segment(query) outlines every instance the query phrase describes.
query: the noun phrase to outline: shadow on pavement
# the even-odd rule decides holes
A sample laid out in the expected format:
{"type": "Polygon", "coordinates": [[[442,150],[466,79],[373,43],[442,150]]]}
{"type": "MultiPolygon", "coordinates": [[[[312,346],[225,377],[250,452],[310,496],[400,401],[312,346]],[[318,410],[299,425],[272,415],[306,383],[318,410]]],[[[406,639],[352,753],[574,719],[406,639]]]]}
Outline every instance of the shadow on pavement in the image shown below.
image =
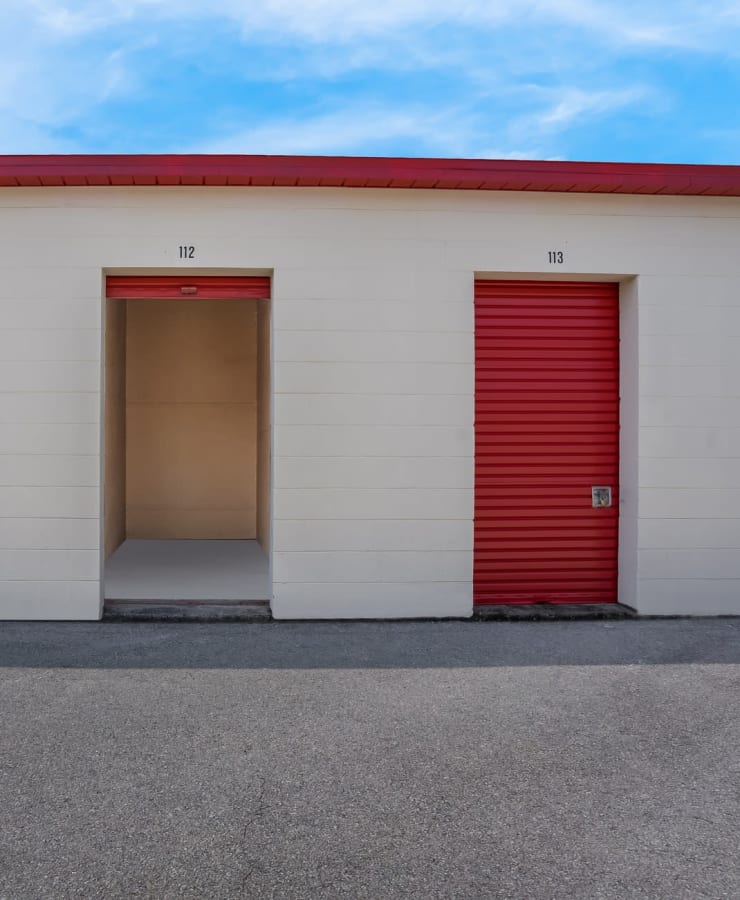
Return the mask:
{"type": "Polygon", "coordinates": [[[558,622],[492,622],[458,621],[437,622],[193,623],[0,623],[0,668],[77,669],[410,669],[543,666],[607,666],[705,664],[740,664],[740,618],[670,620],[558,622]]]}

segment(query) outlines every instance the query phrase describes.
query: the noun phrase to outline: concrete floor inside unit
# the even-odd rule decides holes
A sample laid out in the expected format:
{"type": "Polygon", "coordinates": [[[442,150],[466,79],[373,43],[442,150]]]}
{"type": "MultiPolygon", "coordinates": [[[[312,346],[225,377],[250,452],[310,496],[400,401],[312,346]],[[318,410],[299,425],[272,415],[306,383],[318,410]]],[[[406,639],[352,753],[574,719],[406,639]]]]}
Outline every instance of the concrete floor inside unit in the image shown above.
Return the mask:
{"type": "Polygon", "coordinates": [[[264,601],[269,599],[269,560],[256,540],[153,540],[127,539],[105,563],[105,600],[177,601],[182,600],[205,601],[264,601]]]}

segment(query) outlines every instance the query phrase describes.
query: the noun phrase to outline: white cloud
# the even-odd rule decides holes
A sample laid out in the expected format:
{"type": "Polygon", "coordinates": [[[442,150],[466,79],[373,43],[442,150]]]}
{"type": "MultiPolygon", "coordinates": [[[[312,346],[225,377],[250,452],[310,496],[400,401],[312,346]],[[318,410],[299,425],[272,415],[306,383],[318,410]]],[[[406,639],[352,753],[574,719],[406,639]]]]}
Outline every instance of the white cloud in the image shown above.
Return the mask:
{"type": "MultiPolygon", "coordinates": [[[[219,18],[231,20],[249,35],[261,34],[281,38],[291,36],[327,45],[375,36],[386,39],[394,32],[426,29],[439,25],[493,28],[505,23],[559,23],[599,35],[607,43],[705,48],[713,40],[725,43],[727,25],[740,16],[737,2],[714,3],[711,10],[697,0],[675,0],[669,5],[663,0],[475,0],[461,0],[455,5],[446,0],[396,0],[384,3],[371,3],[366,0],[211,0],[207,4],[201,0],[30,0],[19,5],[31,10],[38,25],[61,37],[69,37],[136,21],[170,20],[178,22],[219,18]]],[[[13,7],[21,0],[5,0],[13,7]]]]}
{"type": "MultiPolygon", "coordinates": [[[[0,32],[0,153],[26,145],[30,149],[59,148],[88,149],[69,135],[79,134],[113,98],[126,98],[132,108],[145,103],[145,90],[162,71],[165,81],[186,61],[218,59],[217,45],[209,45],[214,27],[230,29],[247,50],[233,65],[234,76],[248,90],[260,91],[260,83],[310,85],[312,101],[253,123],[259,104],[247,125],[239,118],[248,103],[225,112],[216,97],[209,122],[197,123],[206,136],[199,149],[221,152],[329,153],[392,152],[393,143],[425,154],[500,157],[551,157],[564,149],[556,139],[577,124],[655,102],[655,90],[632,86],[622,52],[639,53],[649,48],[711,48],[739,54],[740,5],[736,0],[714,3],[711,15],[695,0],[587,0],[458,0],[401,0],[377,5],[364,0],[139,0],[2,0],[5,27],[0,32]],[[442,90],[439,97],[409,92],[393,97],[392,77],[421,81],[423,72],[432,73],[442,90]],[[361,90],[345,85],[355,73],[362,73],[361,90]],[[145,42],[160,42],[154,53],[142,55],[145,42]],[[373,84],[370,73],[386,74],[385,84],[373,84]],[[445,95],[443,82],[449,74],[451,89],[445,95]]],[[[109,141],[131,133],[113,119],[102,117],[109,141]]],[[[169,134],[166,146],[141,147],[152,150],[173,148],[169,134]]]]}
{"type": "Polygon", "coordinates": [[[650,94],[645,88],[634,87],[622,90],[606,91],[588,91],[576,88],[568,88],[561,92],[548,108],[523,120],[527,127],[535,127],[542,131],[562,130],[585,116],[593,117],[624,108],[645,100],[650,94]]]}
{"type": "Polygon", "coordinates": [[[72,141],[50,135],[48,128],[44,125],[18,117],[0,110],[0,153],[7,154],[58,153],[78,152],[80,148],[72,141]]]}
{"type": "Polygon", "coordinates": [[[560,158],[547,149],[548,137],[567,130],[576,121],[601,115],[641,102],[647,94],[643,89],[636,87],[628,90],[588,92],[574,87],[558,91],[537,91],[538,111],[503,123],[488,119],[471,107],[429,105],[403,109],[390,105],[349,105],[318,115],[282,117],[265,124],[247,127],[236,125],[221,128],[225,135],[185,148],[188,152],[239,154],[311,154],[394,153],[392,145],[407,142],[418,148],[417,152],[433,156],[511,159],[560,158]]]}
{"type": "Polygon", "coordinates": [[[73,138],[56,136],[59,130],[76,124],[89,112],[112,98],[130,93],[136,85],[135,69],[129,65],[129,56],[141,43],[140,38],[111,50],[106,44],[81,41],[75,25],[77,12],[51,0],[29,0],[28,4],[14,0],[4,0],[4,27],[0,32],[0,152],[18,152],[24,148],[29,152],[70,152],[80,149],[73,138]],[[50,25],[44,25],[48,16],[50,25]]]}
{"type": "Polygon", "coordinates": [[[359,107],[352,106],[315,116],[280,118],[267,124],[244,128],[236,128],[227,136],[210,140],[189,149],[193,152],[216,153],[321,154],[352,153],[369,146],[380,147],[401,140],[411,140],[424,147],[429,154],[453,156],[464,154],[474,136],[473,126],[467,114],[455,109],[435,110],[418,107],[406,110],[376,105],[359,107]]]}
{"type": "Polygon", "coordinates": [[[628,110],[645,112],[659,104],[662,100],[655,92],[644,86],[636,85],[622,89],[589,91],[578,87],[569,86],[544,89],[530,85],[523,93],[530,94],[525,106],[529,111],[508,121],[502,136],[510,146],[521,146],[538,148],[531,158],[561,158],[562,154],[552,152],[552,148],[561,146],[570,129],[587,124],[595,129],[600,127],[600,120],[610,116],[622,115],[628,110]]]}

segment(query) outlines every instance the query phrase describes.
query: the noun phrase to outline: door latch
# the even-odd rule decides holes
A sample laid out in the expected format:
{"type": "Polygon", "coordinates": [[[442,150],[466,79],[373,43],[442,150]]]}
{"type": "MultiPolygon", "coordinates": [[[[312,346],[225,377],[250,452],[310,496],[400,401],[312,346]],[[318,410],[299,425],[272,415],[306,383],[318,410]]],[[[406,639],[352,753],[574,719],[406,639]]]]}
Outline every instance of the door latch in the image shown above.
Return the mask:
{"type": "Polygon", "coordinates": [[[592,486],[592,507],[597,508],[607,508],[612,506],[612,488],[609,486],[592,486]]]}

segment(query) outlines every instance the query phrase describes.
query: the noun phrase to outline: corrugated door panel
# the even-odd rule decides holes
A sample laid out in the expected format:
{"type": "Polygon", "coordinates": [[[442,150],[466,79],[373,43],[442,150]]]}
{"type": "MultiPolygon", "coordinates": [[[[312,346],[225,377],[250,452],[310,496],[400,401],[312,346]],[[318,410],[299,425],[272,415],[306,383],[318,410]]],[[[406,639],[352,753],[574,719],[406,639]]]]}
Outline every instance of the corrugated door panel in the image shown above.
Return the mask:
{"type": "Polygon", "coordinates": [[[185,272],[176,276],[106,276],[106,297],[112,299],[246,299],[252,298],[270,299],[271,278],[264,276],[206,276],[185,272]]]}
{"type": "Polygon", "coordinates": [[[474,597],[476,604],[557,602],[616,602],[618,527],[619,364],[618,285],[605,283],[475,281],[476,415],[474,597]],[[612,508],[592,508],[591,487],[598,485],[613,486],[612,508]]]}

